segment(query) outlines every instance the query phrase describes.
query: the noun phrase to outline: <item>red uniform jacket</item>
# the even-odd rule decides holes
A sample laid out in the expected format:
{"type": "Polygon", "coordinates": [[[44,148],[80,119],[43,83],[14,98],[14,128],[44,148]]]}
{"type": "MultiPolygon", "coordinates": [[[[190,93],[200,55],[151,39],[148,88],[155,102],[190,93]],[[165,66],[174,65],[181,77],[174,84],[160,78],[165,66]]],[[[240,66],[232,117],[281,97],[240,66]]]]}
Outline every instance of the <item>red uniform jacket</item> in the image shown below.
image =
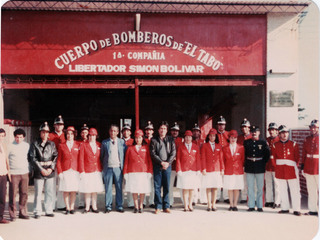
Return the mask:
{"type": "Polygon", "coordinates": [[[177,172],[181,171],[184,172],[192,170],[190,171],[200,171],[201,169],[200,151],[198,146],[196,144],[192,143],[192,145],[190,153],[189,153],[185,144],[181,144],[179,147],[177,151],[176,166],[176,170],[177,172]]]}
{"type": "Polygon", "coordinates": [[[290,140],[289,140],[285,142],[278,141],[280,142],[278,142],[274,143],[271,150],[272,151],[273,159],[270,159],[275,163],[272,163],[276,166],[275,169],[275,177],[279,179],[286,179],[286,180],[298,178],[300,176],[297,176],[295,170],[296,170],[294,166],[297,166],[299,162],[299,149],[298,145],[294,142],[290,140]],[[280,165],[276,162],[279,160],[287,160],[289,161],[289,165],[285,164],[284,165],[280,165]],[[295,165],[293,166],[290,165],[295,165]]]}
{"type": "Polygon", "coordinates": [[[59,174],[70,169],[72,169],[76,171],[78,171],[78,162],[79,150],[80,145],[78,142],[74,141],[73,145],[70,151],[66,143],[60,144],[58,151],[57,166],[56,164],[58,174],[59,174]]]}
{"type": "MultiPolygon", "coordinates": [[[[180,145],[183,144],[184,139],[180,137],[178,137],[175,139],[176,151],[180,145]]],[[[176,158],[172,163],[172,170],[175,171],[176,171],[176,158]]]]}
{"type": "Polygon", "coordinates": [[[150,145],[151,139],[145,138],[144,137],[145,142],[149,145],[150,145]]]}
{"type": "Polygon", "coordinates": [[[252,138],[252,134],[250,132],[249,134],[250,135],[244,136],[244,134],[239,135],[237,139],[237,143],[241,145],[243,145],[244,141],[252,138]]]}
{"type": "Polygon", "coordinates": [[[59,145],[66,142],[65,135],[63,133],[59,136],[56,132],[53,132],[49,133],[49,140],[54,142],[57,149],[59,149],[59,145]]]}
{"type": "Polygon", "coordinates": [[[193,143],[199,147],[200,148],[205,142],[206,141],[202,139],[198,139],[196,140],[192,140],[192,144],[193,143]]]}
{"type": "Polygon", "coordinates": [[[125,157],[123,172],[123,174],[131,173],[136,172],[143,172],[152,173],[153,171],[153,167],[151,159],[148,145],[143,145],[138,152],[135,146],[129,146],[126,152],[125,157]]]}
{"type": "Polygon", "coordinates": [[[123,137],[123,139],[125,142],[126,146],[130,146],[133,145],[134,139],[130,138],[130,139],[126,141],[123,137]]]}
{"type": "Polygon", "coordinates": [[[96,141],[97,149],[97,150],[95,154],[94,154],[90,145],[89,142],[84,142],[86,143],[81,144],[80,149],[78,165],[79,165],[79,171],[80,173],[84,172],[86,173],[90,173],[98,171],[101,172],[102,170],[102,168],[100,160],[100,149],[101,143],[97,142],[96,141]]]}
{"type": "Polygon", "coordinates": [[[242,145],[238,144],[237,143],[236,150],[233,156],[232,157],[231,151],[229,146],[227,146],[223,147],[222,151],[223,151],[224,164],[225,168],[224,173],[226,175],[240,175],[244,174],[244,161],[245,159],[244,148],[242,145]]]}
{"type": "Polygon", "coordinates": [[[222,147],[229,145],[228,141],[229,137],[228,138],[228,133],[229,132],[225,131],[222,133],[221,134],[218,130],[217,132],[217,134],[219,141],[219,143],[221,146],[222,147]]]}
{"type": "MultiPolygon", "coordinates": [[[[270,171],[274,172],[275,170],[275,161],[272,161],[273,156],[271,153],[270,157],[270,161],[267,162],[266,167],[266,171],[270,171]]],[[[270,149],[272,148],[273,144],[279,141],[279,137],[277,136],[274,138],[268,137],[267,140],[267,144],[269,145],[270,149]]]]}
{"type": "Polygon", "coordinates": [[[308,174],[314,175],[318,175],[319,173],[319,137],[318,135],[316,136],[308,136],[305,140],[304,144],[303,145],[303,149],[302,162],[304,165],[304,172],[308,174]]]}
{"type": "Polygon", "coordinates": [[[212,172],[224,170],[223,156],[221,144],[215,144],[215,149],[213,152],[212,149],[211,145],[208,141],[207,143],[203,144],[201,150],[201,171],[206,170],[206,172],[212,172]]]}

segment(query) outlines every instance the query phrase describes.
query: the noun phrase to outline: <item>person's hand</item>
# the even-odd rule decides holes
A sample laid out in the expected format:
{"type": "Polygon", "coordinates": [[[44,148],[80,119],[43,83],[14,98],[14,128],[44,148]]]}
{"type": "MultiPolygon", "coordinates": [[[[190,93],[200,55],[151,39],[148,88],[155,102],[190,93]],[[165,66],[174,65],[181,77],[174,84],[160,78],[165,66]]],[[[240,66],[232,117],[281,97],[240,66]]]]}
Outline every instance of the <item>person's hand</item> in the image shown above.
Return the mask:
{"type": "Polygon", "coordinates": [[[221,174],[223,177],[224,173],[224,170],[221,170],[221,174]]]}
{"type": "Polygon", "coordinates": [[[182,176],[182,172],[180,171],[178,171],[177,174],[180,178],[182,176]]]}
{"type": "Polygon", "coordinates": [[[162,167],[165,171],[169,166],[169,163],[167,162],[161,162],[162,167]]]}
{"type": "Polygon", "coordinates": [[[305,179],[306,177],[303,169],[302,171],[302,175],[305,179]]]}
{"type": "Polygon", "coordinates": [[[50,168],[48,169],[47,170],[48,175],[49,175],[54,171],[50,168]]]}
{"type": "Polygon", "coordinates": [[[203,170],[202,173],[204,175],[206,175],[206,170],[203,170]]]}
{"type": "Polygon", "coordinates": [[[47,170],[46,169],[42,169],[44,170],[41,170],[41,174],[44,176],[48,176],[47,170]]]}
{"type": "Polygon", "coordinates": [[[10,183],[11,181],[11,175],[12,174],[8,173],[8,179],[10,183]]]}

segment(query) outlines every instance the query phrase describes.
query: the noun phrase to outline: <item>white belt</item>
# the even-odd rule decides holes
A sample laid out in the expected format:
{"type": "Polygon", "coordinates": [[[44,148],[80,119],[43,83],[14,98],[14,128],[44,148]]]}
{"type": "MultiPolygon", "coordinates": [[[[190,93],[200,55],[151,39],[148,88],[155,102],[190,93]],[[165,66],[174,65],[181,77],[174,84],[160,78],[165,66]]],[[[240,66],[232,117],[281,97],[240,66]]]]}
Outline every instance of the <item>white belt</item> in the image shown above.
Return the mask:
{"type": "Polygon", "coordinates": [[[277,159],[276,161],[276,165],[286,165],[296,167],[296,162],[292,161],[293,160],[281,159],[277,159]]]}
{"type": "Polygon", "coordinates": [[[309,158],[319,158],[319,155],[317,154],[307,154],[306,156],[309,158]]]}
{"type": "Polygon", "coordinates": [[[48,161],[44,162],[39,162],[41,166],[48,166],[52,165],[53,161],[48,161]]]}
{"type": "Polygon", "coordinates": [[[254,161],[258,161],[264,159],[262,157],[256,158],[251,157],[247,157],[248,160],[254,161]]]}

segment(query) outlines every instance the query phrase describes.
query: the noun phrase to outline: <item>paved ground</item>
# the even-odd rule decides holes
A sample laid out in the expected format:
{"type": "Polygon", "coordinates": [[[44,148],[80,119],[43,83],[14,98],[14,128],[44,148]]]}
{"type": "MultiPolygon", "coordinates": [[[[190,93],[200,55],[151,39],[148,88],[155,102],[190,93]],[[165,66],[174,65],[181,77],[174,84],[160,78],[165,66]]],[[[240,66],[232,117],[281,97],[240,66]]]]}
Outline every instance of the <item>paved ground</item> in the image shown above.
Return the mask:
{"type": "MultiPolygon", "coordinates": [[[[103,194],[99,194],[99,208],[101,212],[97,214],[93,213],[83,214],[79,211],[74,215],[65,215],[61,212],[56,212],[54,218],[51,218],[43,216],[39,219],[22,220],[18,219],[14,222],[4,225],[0,225],[0,236],[5,240],[17,240],[21,239],[44,240],[59,239],[63,240],[72,239],[86,240],[97,239],[95,240],[106,239],[114,240],[121,239],[128,239],[132,240],[139,239],[162,240],[175,239],[179,240],[234,239],[244,239],[248,240],[253,239],[267,239],[296,240],[313,239],[318,231],[318,218],[313,216],[305,216],[297,217],[292,214],[281,215],[277,213],[278,209],[264,208],[264,213],[252,212],[246,212],[247,207],[241,203],[239,206],[239,212],[231,212],[227,211],[229,206],[224,203],[218,203],[218,212],[207,212],[205,205],[197,205],[194,212],[182,212],[182,203],[179,203],[178,192],[175,192],[175,196],[178,203],[174,205],[171,214],[163,213],[155,215],[152,209],[146,208],[143,214],[134,214],[131,209],[126,209],[125,213],[112,212],[108,214],[103,214],[104,204],[104,199],[103,194]]],[[[30,186],[28,205],[29,213],[32,214],[33,188],[30,186]]],[[[302,199],[302,212],[307,212],[306,205],[306,199],[302,199]]],[[[6,217],[8,217],[8,212],[6,211],[6,217]]]]}

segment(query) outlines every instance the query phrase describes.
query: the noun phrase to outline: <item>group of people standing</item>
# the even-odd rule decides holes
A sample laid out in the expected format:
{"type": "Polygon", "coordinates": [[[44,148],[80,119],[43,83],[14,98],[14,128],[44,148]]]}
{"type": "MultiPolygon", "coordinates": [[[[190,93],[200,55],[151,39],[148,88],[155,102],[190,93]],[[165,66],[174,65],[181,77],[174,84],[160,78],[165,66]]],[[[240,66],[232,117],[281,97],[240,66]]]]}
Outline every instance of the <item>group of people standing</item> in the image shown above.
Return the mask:
{"type": "Polygon", "coordinates": [[[28,219],[27,206],[28,186],[30,171],[34,179],[35,192],[33,213],[35,218],[40,218],[42,211],[42,193],[44,188],[44,204],[45,216],[53,217],[55,208],[64,209],[65,214],[74,214],[76,195],[79,191],[79,206],[84,205],[83,214],[90,212],[98,213],[97,200],[97,193],[105,191],[105,213],[111,212],[113,202],[112,185],[115,184],[115,210],[123,214],[123,191],[128,193],[128,206],[134,208],[133,213],[142,213],[146,202],[145,196],[150,194],[149,205],[155,209],[155,214],[162,212],[169,213],[174,202],[173,191],[176,176],[176,187],[180,189],[183,206],[183,211],[191,211],[199,196],[201,201],[207,203],[207,211],[216,211],[222,188],[224,201],[230,204],[229,211],[238,211],[237,207],[241,190],[242,202],[248,200],[248,211],[263,211],[263,191],[265,182],[265,206],[276,208],[281,206],[279,213],[289,213],[288,186],[290,190],[294,214],[300,216],[300,205],[299,164],[307,181],[309,215],[318,215],[318,171],[319,149],[319,120],[313,120],[309,126],[311,134],[306,140],[303,147],[303,158],[300,163],[298,144],[289,139],[289,131],[285,125],[278,126],[274,123],[269,123],[268,130],[270,135],[266,141],[261,139],[259,127],[250,125],[248,120],[244,119],[240,126],[242,134],[238,135],[237,130],[225,131],[226,121],[222,116],[218,119],[216,129],[212,128],[204,141],[200,138],[201,130],[197,124],[190,130],[185,131],[183,138],[179,137],[180,127],[176,122],[171,128],[165,120],[160,123],[157,136],[153,136],[154,130],[153,124],[149,121],[144,131],[137,129],[131,139],[131,126],[126,123],[122,129],[123,138],[118,137],[120,129],[116,124],[109,127],[109,138],[99,143],[97,130],[84,124],[80,130],[81,140],[76,140],[76,129],[71,125],[64,130],[64,121],[60,115],[54,121],[54,131],[50,133],[49,124],[45,122],[39,127],[39,138],[30,145],[24,141],[25,133],[21,128],[14,131],[14,142],[7,147],[4,145],[5,131],[0,128],[0,223],[9,223],[3,216],[5,201],[7,180],[9,180],[9,212],[11,221],[16,220],[17,214],[15,198],[19,190],[19,218],[28,219]],[[55,190],[58,182],[58,194],[55,190]]]}

